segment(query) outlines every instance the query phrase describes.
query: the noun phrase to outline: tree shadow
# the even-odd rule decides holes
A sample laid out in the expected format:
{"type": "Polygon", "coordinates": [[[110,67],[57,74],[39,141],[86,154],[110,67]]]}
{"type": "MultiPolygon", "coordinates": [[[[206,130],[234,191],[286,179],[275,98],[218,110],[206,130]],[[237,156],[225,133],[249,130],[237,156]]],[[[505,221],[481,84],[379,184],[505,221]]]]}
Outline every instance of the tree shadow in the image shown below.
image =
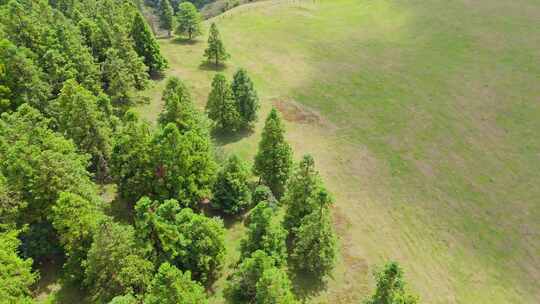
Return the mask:
{"type": "Polygon", "coordinates": [[[217,209],[215,209],[210,206],[203,208],[201,208],[201,211],[205,216],[210,217],[218,217],[222,219],[224,224],[224,228],[228,229],[232,228],[235,224],[245,221],[246,215],[249,211],[249,208],[239,213],[240,214],[232,215],[226,214],[217,209]]]}
{"type": "Polygon", "coordinates": [[[176,44],[183,45],[193,45],[198,43],[199,41],[196,39],[192,39],[181,37],[177,37],[173,39],[172,38],[172,42],[176,44]]]}
{"type": "Polygon", "coordinates": [[[222,71],[226,69],[227,67],[226,65],[222,63],[217,65],[214,63],[206,61],[204,61],[199,65],[199,69],[205,71],[222,71]]]}
{"type": "Polygon", "coordinates": [[[301,271],[297,271],[292,268],[288,270],[289,278],[291,279],[292,285],[293,290],[296,296],[303,301],[316,296],[326,289],[327,285],[327,281],[323,278],[321,278],[311,273],[301,271]]]}
{"type": "Polygon", "coordinates": [[[255,132],[251,129],[242,129],[235,132],[230,131],[226,130],[214,129],[211,134],[213,138],[214,138],[217,145],[222,146],[239,141],[244,138],[249,136],[255,132]]]}

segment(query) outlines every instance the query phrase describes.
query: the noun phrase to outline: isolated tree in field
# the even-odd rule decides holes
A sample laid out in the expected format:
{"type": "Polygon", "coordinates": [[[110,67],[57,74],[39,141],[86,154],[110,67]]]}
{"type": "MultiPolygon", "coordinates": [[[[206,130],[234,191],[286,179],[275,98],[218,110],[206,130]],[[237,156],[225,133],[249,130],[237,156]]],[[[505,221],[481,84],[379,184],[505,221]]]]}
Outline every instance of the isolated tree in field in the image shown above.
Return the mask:
{"type": "Polygon", "coordinates": [[[165,70],[168,64],[165,58],[161,54],[159,45],[141,13],[136,13],[134,19],[131,34],[134,41],[135,50],[144,60],[145,65],[149,68],[149,74],[154,75],[159,74],[165,70]]]}
{"type": "Polygon", "coordinates": [[[249,257],[254,251],[261,250],[270,256],[274,258],[276,265],[280,266],[286,264],[287,252],[286,244],[287,232],[274,217],[275,210],[266,202],[264,201],[258,204],[250,213],[247,233],[246,238],[241,241],[241,254],[242,258],[249,257]]]}
{"type": "Polygon", "coordinates": [[[154,267],[152,263],[141,258],[135,243],[135,238],[133,229],[129,226],[123,226],[108,219],[101,222],[93,238],[93,241],[84,264],[85,272],[85,285],[89,288],[93,301],[101,303],[108,302],[116,295],[130,293],[144,293],[146,286],[150,283],[152,271],[154,267]]]}
{"type": "Polygon", "coordinates": [[[254,173],[260,177],[261,181],[269,187],[277,198],[280,198],[284,191],[284,188],[290,173],[292,165],[292,151],[290,146],[285,140],[284,136],[285,130],[277,110],[273,108],[266,120],[257,154],[255,157],[254,169],[254,173]]]}
{"type": "Polygon", "coordinates": [[[249,127],[252,123],[256,121],[257,117],[257,112],[259,108],[259,102],[257,93],[254,87],[253,83],[248,75],[246,70],[240,68],[235,74],[231,86],[232,92],[235,99],[237,110],[241,118],[241,122],[243,127],[249,127]]]}
{"type": "Polygon", "coordinates": [[[160,266],[158,271],[154,277],[147,293],[144,299],[144,304],[175,304],[179,303],[186,304],[203,304],[208,303],[204,289],[200,284],[191,279],[191,274],[189,271],[183,272],[174,266],[165,262],[160,266]]]}
{"type": "Polygon", "coordinates": [[[68,280],[79,283],[84,279],[84,271],[82,263],[86,260],[86,256],[92,243],[93,238],[93,234],[97,229],[100,218],[103,218],[103,214],[96,203],[87,200],[78,195],[70,193],[63,192],[53,207],[50,215],[53,226],[58,233],[59,241],[63,248],[67,259],[64,265],[64,269],[68,280]]]}
{"type": "Polygon", "coordinates": [[[91,169],[96,173],[97,180],[102,182],[106,180],[109,174],[109,162],[111,154],[111,131],[102,112],[98,111],[97,98],[90,92],[73,80],[69,80],[65,82],[60,94],[54,104],[52,110],[57,121],[59,131],[64,134],[68,138],[73,140],[82,152],[89,153],[92,157],[92,165],[91,169]]]}
{"type": "Polygon", "coordinates": [[[282,200],[282,203],[287,207],[284,219],[284,226],[292,234],[294,234],[294,230],[297,229],[304,217],[312,212],[314,208],[312,199],[315,194],[322,186],[322,182],[318,172],[315,168],[314,158],[309,154],[304,156],[302,160],[295,167],[292,174],[287,183],[286,191],[282,200]]]}
{"type": "Polygon", "coordinates": [[[161,0],[160,3],[160,24],[163,29],[167,30],[169,38],[171,35],[171,33],[174,27],[174,13],[173,9],[169,0],[161,0]]]}
{"type": "Polygon", "coordinates": [[[176,34],[187,36],[189,40],[202,34],[201,27],[201,18],[200,14],[195,6],[190,2],[186,1],[179,4],[179,9],[177,15],[177,21],[176,34]]]}
{"type": "Polygon", "coordinates": [[[232,155],[227,160],[225,164],[218,173],[213,193],[212,207],[219,209],[228,214],[237,214],[243,211],[250,205],[251,199],[251,195],[248,184],[249,175],[249,171],[246,166],[238,156],[232,155]]]}
{"type": "Polygon", "coordinates": [[[152,192],[152,181],[154,174],[154,169],[151,162],[151,133],[149,125],[145,122],[140,120],[135,112],[129,110],[124,116],[124,123],[118,133],[113,150],[111,160],[111,172],[114,180],[118,186],[118,192],[122,198],[129,202],[135,202],[143,196],[152,192]]]}
{"type": "Polygon", "coordinates": [[[328,208],[331,200],[325,191],[321,191],[316,195],[315,202],[312,203],[315,209],[308,215],[303,218],[299,227],[296,231],[296,236],[292,245],[292,253],[290,257],[291,264],[295,270],[309,273],[320,280],[330,273],[334,266],[337,253],[337,242],[328,208]]]}
{"type": "Polygon", "coordinates": [[[255,299],[257,304],[294,304],[298,303],[291,291],[291,283],[286,272],[281,269],[275,268],[271,268],[264,271],[261,277],[256,284],[256,295],[255,299]]]}
{"type": "Polygon", "coordinates": [[[364,304],[415,304],[419,302],[418,297],[409,293],[406,289],[406,284],[403,278],[403,271],[397,262],[388,262],[381,271],[374,274],[377,282],[375,294],[372,295],[364,304]]]}
{"type": "Polygon", "coordinates": [[[209,118],[215,122],[217,128],[221,130],[232,131],[236,130],[239,125],[239,115],[235,106],[233,96],[226,78],[223,74],[219,73],[214,76],[212,83],[212,88],[207,101],[206,109],[209,118]]]}
{"type": "Polygon", "coordinates": [[[154,176],[153,181],[153,192],[156,198],[165,199],[173,198],[178,200],[184,207],[194,207],[201,201],[206,198],[210,197],[215,175],[216,164],[213,157],[210,140],[208,136],[204,136],[196,131],[191,131],[181,134],[175,124],[170,123],[159,132],[155,136],[152,143],[152,159],[154,176]]]}
{"type": "Polygon", "coordinates": [[[22,259],[18,253],[21,242],[18,238],[18,231],[10,231],[8,232],[0,232],[0,264],[0,298],[5,303],[14,303],[29,304],[33,303],[32,297],[31,288],[37,281],[40,276],[36,273],[32,272],[32,259],[22,259]]]}
{"type": "Polygon", "coordinates": [[[230,56],[226,51],[222,41],[217,27],[215,23],[212,23],[210,29],[208,41],[208,46],[204,54],[208,62],[213,62],[217,66],[222,62],[229,58],[230,56]]]}

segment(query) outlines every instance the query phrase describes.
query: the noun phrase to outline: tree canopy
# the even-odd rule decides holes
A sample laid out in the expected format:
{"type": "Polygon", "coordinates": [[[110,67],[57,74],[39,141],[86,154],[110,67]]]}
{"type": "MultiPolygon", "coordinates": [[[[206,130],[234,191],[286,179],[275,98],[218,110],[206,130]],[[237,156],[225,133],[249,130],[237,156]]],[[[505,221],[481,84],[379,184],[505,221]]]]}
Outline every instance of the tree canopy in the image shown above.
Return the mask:
{"type": "Polygon", "coordinates": [[[189,1],[184,2],[180,3],[177,15],[177,21],[176,34],[186,36],[190,40],[202,34],[201,25],[201,18],[200,14],[195,6],[189,1]]]}
{"type": "Polygon", "coordinates": [[[251,127],[253,123],[257,120],[257,113],[260,107],[257,93],[254,87],[254,85],[245,69],[239,69],[234,75],[232,84],[231,85],[231,89],[236,103],[236,107],[241,119],[241,123],[243,127],[251,127]]]}
{"type": "Polygon", "coordinates": [[[251,204],[251,195],[248,184],[249,172],[246,166],[239,157],[235,155],[231,155],[226,162],[217,175],[216,183],[214,185],[212,204],[214,208],[219,209],[228,214],[237,214],[245,210],[251,204]]]}
{"type": "Polygon", "coordinates": [[[213,62],[217,66],[227,60],[230,56],[226,51],[216,24],[212,22],[210,29],[208,41],[208,46],[204,53],[204,56],[208,62],[213,62]]]}
{"type": "Polygon", "coordinates": [[[374,273],[376,281],[376,291],[370,298],[365,301],[366,304],[415,304],[419,302],[418,297],[410,293],[406,288],[406,284],[403,278],[403,271],[397,262],[390,261],[386,264],[383,269],[374,273]]]}
{"type": "Polygon", "coordinates": [[[179,303],[186,304],[203,304],[208,303],[203,287],[198,283],[191,280],[191,274],[189,271],[183,272],[174,266],[166,262],[160,266],[158,271],[154,277],[144,300],[144,304],[175,304],[179,303]]]}

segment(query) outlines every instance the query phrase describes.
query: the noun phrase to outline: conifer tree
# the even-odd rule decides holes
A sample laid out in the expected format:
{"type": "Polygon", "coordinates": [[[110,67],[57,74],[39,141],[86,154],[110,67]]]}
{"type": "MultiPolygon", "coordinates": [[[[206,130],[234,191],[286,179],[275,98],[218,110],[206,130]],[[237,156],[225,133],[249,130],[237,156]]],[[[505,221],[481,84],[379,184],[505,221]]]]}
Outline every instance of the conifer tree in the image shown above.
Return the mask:
{"type": "Polygon", "coordinates": [[[294,234],[294,230],[299,226],[302,219],[307,215],[313,211],[312,200],[313,196],[320,190],[322,189],[322,182],[318,172],[315,168],[314,158],[310,154],[304,155],[303,159],[296,165],[291,176],[287,182],[286,191],[281,202],[287,207],[284,219],[284,226],[292,234],[294,234]]]}
{"type": "Polygon", "coordinates": [[[333,202],[326,191],[320,191],[315,197],[312,203],[314,207],[313,211],[308,215],[302,218],[300,225],[295,231],[296,233],[292,246],[292,252],[290,258],[291,263],[295,270],[309,273],[320,280],[330,273],[334,266],[337,253],[337,240],[333,228],[329,210],[329,205],[333,202]]]}
{"type": "Polygon", "coordinates": [[[264,271],[261,277],[256,284],[256,295],[255,300],[257,304],[294,304],[298,303],[291,291],[291,283],[285,271],[277,268],[271,268],[264,271]]]}
{"type": "Polygon", "coordinates": [[[207,119],[196,109],[188,89],[180,79],[176,77],[172,77],[167,80],[166,88],[163,93],[162,99],[164,103],[164,108],[160,114],[158,120],[159,124],[163,127],[170,123],[174,123],[182,134],[188,131],[192,130],[204,137],[208,137],[209,135],[207,119]]]}
{"type": "Polygon", "coordinates": [[[225,291],[226,295],[232,303],[253,303],[257,294],[257,283],[266,270],[275,268],[275,262],[273,258],[261,250],[257,250],[250,256],[242,261],[238,266],[236,271],[232,276],[227,285],[225,291]]]}
{"type": "Polygon", "coordinates": [[[232,155],[227,160],[225,164],[218,173],[213,193],[212,205],[214,208],[219,209],[228,214],[237,214],[243,211],[250,205],[251,199],[251,195],[248,184],[249,172],[246,166],[238,156],[232,155]]]}
{"type": "Polygon", "coordinates": [[[195,37],[199,36],[202,33],[201,28],[201,18],[200,14],[195,6],[190,2],[186,1],[179,4],[179,9],[177,15],[177,21],[178,25],[176,29],[176,34],[183,35],[187,35],[188,39],[191,40],[195,37]]]}
{"type": "Polygon", "coordinates": [[[195,131],[191,131],[181,134],[175,124],[170,123],[157,133],[153,141],[153,145],[152,160],[154,168],[153,192],[157,198],[164,199],[174,198],[181,202],[182,206],[190,207],[194,207],[201,201],[206,198],[210,197],[213,181],[214,183],[216,165],[213,158],[210,141],[208,137],[203,136],[195,131]]]}
{"type": "Polygon", "coordinates": [[[153,167],[151,161],[151,133],[149,125],[139,119],[135,112],[129,110],[124,116],[124,123],[117,136],[113,150],[111,160],[111,172],[114,180],[118,186],[118,192],[122,198],[129,202],[134,203],[142,197],[152,192],[152,181],[154,174],[153,167]]]}
{"type": "Polygon", "coordinates": [[[235,131],[239,125],[239,115],[235,106],[233,96],[227,80],[223,74],[219,73],[214,76],[211,92],[208,97],[206,108],[209,118],[215,122],[217,128],[221,130],[231,131],[235,131]]]}
{"type": "Polygon", "coordinates": [[[403,278],[403,271],[397,262],[388,262],[381,271],[375,272],[376,284],[376,292],[364,303],[369,304],[391,304],[395,303],[404,304],[415,304],[419,302],[418,297],[410,293],[406,288],[406,284],[403,278]]]}
{"type": "Polygon", "coordinates": [[[131,31],[131,36],[134,40],[135,50],[144,60],[145,65],[149,68],[149,73],[152,75],[160,74],[167,68],[168,64],[166,59],[161,54],[159,45],[156,40],[147,23],[141,13],[136,13],[134,19],[131,31]]]}
{"type": "Polygon", "coordinates": [[[171,33],[174,27],[174,12],[169,0],[161,0],[160,3],[160,24],[163,29],[167,30],[169,38],[171,35],[171,33]]]}
{"type": "Polygon", "coordinates": [[[231,86],[232,92],[236,102],[237,111],[240,114],[242,126],[245,127],[249,127],[252,123],[256,121],[257,117],[257,112],[259,108],[259,102],[258,98],[257,93],[252,82],[245,69],[239,69],[235,74],[231,86]]]}
{"type": "Polygon", "coordinates": [[[222,41],[216,24],[212,22],[210,30],[208,41],[208,46],[204,54],[208,62],[213,62],[216,67],[222,62],[229,58],[230,56],[226,51],[222,41]]]}
{"type": "Polygon", "coordinates": [[[102,113],[98,109],[97,98],[90,92],[73,80],[66,81],[62,90],[51,110],[55,113],[59,131],[74,141],[82,152],[92,155],[92,169],[96,174],[97,181],[105,181],[109,175],[109,162],[111,154],[111,132],[110,127],[102,113]]]}
{"type": "Polygon", "coordinates": [[[275,212],[268,202],[264,201],[258,204],[251,212],[249,218],[248,230],[246,238],[241,241],[241,252],[242,258],[249,257],[254,251],[261,250],[270,256],[274,258],[276,265],[280,266],[286,264],[287,252],[286,244],[287,232],[274,217],[275,212]]]}
{"type": "Polygon", "coordinates": [[[175,304],[179,303],[186,304],[203,304],[208,303],[203,287],[199,283],[192,281],[190,271],[183,272],[174,266],[168,263],[162,263],[154,278],[144,299],[144,304],[175,304]]]}
{"type": "Polygon", "coordinates": [[[254,173],[260,177],[261,181],[269,187],[277,198],[280,198],[283,193],[285,185],[289,176],[292,164],[292,151],[290,146],[285,140],[284,136],[285,130],[277,110],[273,108],[266,120],[258,150],[256,157],[255,155],[254,173]]]}

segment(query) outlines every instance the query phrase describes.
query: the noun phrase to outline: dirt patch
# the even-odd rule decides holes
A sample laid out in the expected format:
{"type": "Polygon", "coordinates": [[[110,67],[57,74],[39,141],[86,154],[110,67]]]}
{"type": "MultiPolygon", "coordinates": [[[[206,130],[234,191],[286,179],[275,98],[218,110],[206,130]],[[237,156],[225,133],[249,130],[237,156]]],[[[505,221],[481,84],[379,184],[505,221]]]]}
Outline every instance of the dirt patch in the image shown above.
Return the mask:
{"type": "Polygon", "coordinates": [[[326,128],[330,127],[335,128],[330,122],[317,112],[306,107],[292,100],[282,99],[273,99],[272,103],[280,112],[285,120],[291,122],[303,124],[309,124],[323,126],[326,128]]]}

